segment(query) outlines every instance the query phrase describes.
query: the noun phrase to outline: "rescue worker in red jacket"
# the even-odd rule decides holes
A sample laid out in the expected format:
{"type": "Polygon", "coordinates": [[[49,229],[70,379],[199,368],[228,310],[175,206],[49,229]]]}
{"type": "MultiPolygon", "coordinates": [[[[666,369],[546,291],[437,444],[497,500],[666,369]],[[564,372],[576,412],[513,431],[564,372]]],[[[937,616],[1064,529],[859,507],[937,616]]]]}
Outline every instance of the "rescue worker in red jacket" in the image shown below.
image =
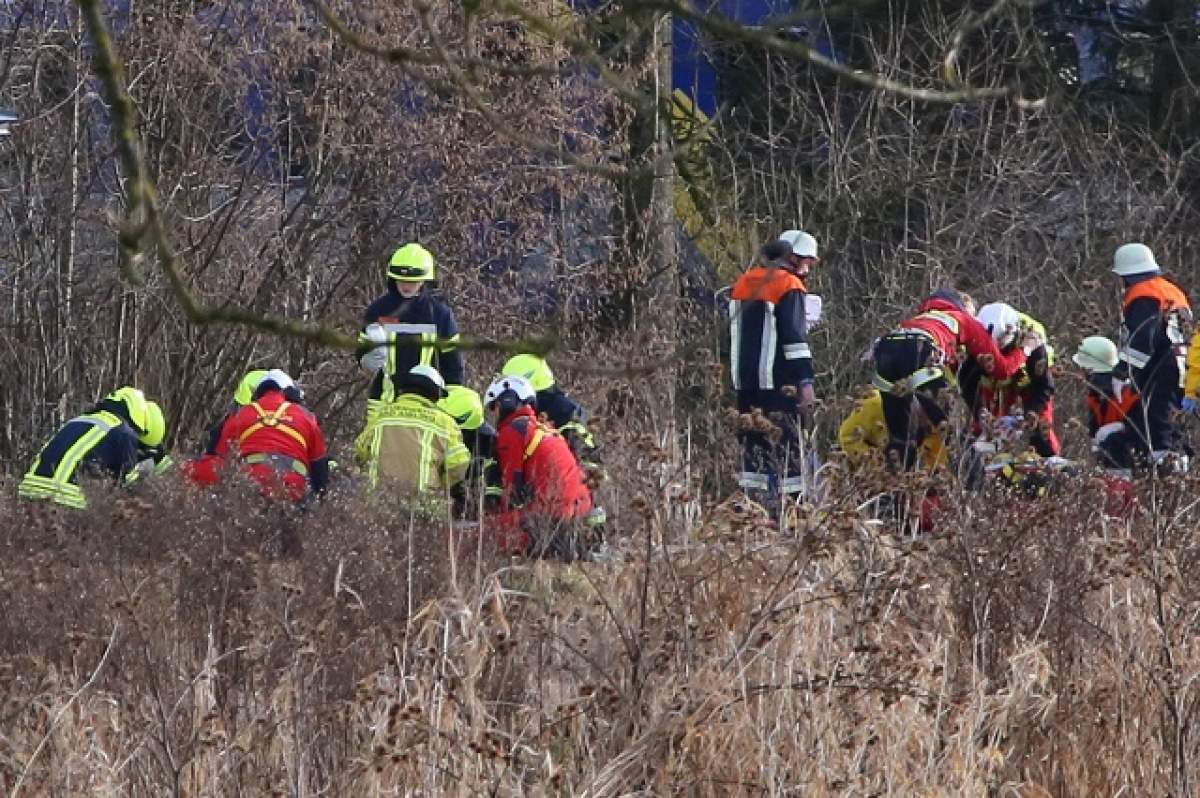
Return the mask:
{"type": "Polygon", "coordinates": [[[224,425],[216,449],[216,458],[226,460],[236,457],[245,467],[250,477],[259,483],[265,495],[287,498],[294,502],[302,502],[310,489],[319,495],[327,487],[329,470],[325,438],[315,416],[300,404],[302,394],[288,375],[277,369],[268,372],[254,392],[251,403],[237,411],[224,425]]]}
{"type": "Polygon", "coordinates": [[[1140,399],[1128,416],[1140,457],[1155,465],[1163,463],[1174,453],[1172,468],[1186,470],[1189,450],[1174,416],[1181,409],[1188,348],[1187,330],[1193,321],[1189,298],[1175,283],[1163,276],[1152,251],[1144,244],[1130,243],[1117,248],[1112,272],[1121,277],[1125,288],[1122,304],[1123,322],[1116,376],[1130,379],[1140,399]]]}
{"type": "Polygon", "coordinates": [[[1052,352],[1045,340],[1044,327],[1033,318],[1019,312],[1008,304],[996,302],[983,305],[975,316],[990,333],[1003,353],[1020,345],[1029,333],[1035,333],[1042,343],[1030,350],[1024,365],[1008,380],[999,380],[985,376],[977,361],[969,357],[959,370],[957,377],[962,394],[971,409],[975,434],[981,434],[986,418],[1015,417],[1028,431],[1028,443],[1041,458],[1057,456],[1061,453],[1061,445],[1054,427],[1054,380],[1050,369],[1052,352]]]}
{"type": "Polygon", "coordinates": [[[756,265],[744,273],[732,287],[729,305],[732,383],[736,392],[740,418],[737,436],[742,446],[742,469],[737,478],[740,488],[772,505],[780,494],[793,497],[803,491],[800,437],[803,420],[815,402],[814,371],[805,310],[806,278],[812,265],[818,262],[816,240],[804,231],[792,230],[762,248],[756,265]]]}
{"type": "Polygon", "coordinates": [[[485,391],[484,402],[497,421],[496,456],[500,470],[502,487],[501,512],[496,520],[500,549],[509,553],[526,553],[538,556],[553,555],[569,560],[586,556],[581,543],[587,527],[586,520],[594,505],[584,472],[566,441],[553,426],[539,421],[536,412],[535,390],[523,377],[500,377],[485,391]]]}
{"type": "Polygon", "coordinates": [[[1003,353],[989,332],[973,315],[973,309],[963,294],[953,289],[941,289],[919,306],[917,315],[877,341],[873,351],[875,370],[873,383],[881,392],[890,441],[887,451],[889,462],[906,470],[914,464],[918,447],[926,435],[947,420],[944,394],[960,366],[960,349],[975,359],[984,375],[996,380],[1008,380],[1025,363],[1026,353],[1021,346],[1003,353]]]}

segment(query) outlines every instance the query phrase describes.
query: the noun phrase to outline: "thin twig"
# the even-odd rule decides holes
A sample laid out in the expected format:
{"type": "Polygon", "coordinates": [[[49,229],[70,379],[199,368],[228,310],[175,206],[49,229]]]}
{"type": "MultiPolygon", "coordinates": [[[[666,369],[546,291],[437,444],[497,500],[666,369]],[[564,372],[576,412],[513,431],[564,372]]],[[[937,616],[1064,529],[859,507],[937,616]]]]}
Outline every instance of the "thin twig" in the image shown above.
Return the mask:
{"type": "Polygon", "coordinates": [[[51,737],[63,717],[76,701],[97,679],[115,646],[120,626],[119,621],[114,624],[109,640],[103,653],[95,668],[85,683],[78,688],[70,697],[68,701],[61,707],[25,765],[10,794],[10,798],[17,798],[24,783],[33,765],[51,737]]]}

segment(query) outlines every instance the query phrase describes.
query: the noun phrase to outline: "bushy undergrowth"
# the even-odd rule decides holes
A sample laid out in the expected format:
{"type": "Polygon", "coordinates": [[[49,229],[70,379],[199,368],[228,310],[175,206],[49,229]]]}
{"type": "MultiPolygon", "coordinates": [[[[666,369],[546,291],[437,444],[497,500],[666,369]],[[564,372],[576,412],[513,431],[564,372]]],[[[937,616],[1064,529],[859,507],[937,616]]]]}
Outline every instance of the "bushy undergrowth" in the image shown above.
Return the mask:
{"type": "Polygon", "coordinates": [[[1101,518],[1101,488],[1084,476],[1069,487],[1071,500],[1033,503],[947,492],[948,513],[938,534],[912,541],[856,510],[871,495],[834,470],[826,503],[794,512],[783,530],[734,501],[708,502],[684,465],[643,438],[630,446],[611,487],[616,561],[568,566],[479,556],[469,529],[410,517],[399,507],[344,494],[299,516],[239,494],[208,496],[166,483],[143,495],[98,497],[90,517],[16,504],[4,491],[0,537],[0,646],[0,786],[27,795],[389,795],[1040,795],[1193,794],[1197,784],[1196,694],[1198,593],[1187,577],[1199,555],[1188,483],[1148,486],[1140,513],[1128,524],[1101,518]]]}

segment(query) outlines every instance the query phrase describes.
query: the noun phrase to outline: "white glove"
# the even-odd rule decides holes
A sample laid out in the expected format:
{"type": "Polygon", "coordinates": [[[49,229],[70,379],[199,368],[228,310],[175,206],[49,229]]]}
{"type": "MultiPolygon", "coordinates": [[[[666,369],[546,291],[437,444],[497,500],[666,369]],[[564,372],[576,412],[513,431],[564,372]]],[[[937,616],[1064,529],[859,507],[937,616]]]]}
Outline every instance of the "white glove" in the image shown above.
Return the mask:
{"type": "Polygon", "coordinates": [[[386,367],[388,356],[387,346],[389,337],[387,331],[381,324],[373,323],[367,327],[362,337],[372,348],[361,356],[360,365],[368,374],[373,375],[386,367]]]}

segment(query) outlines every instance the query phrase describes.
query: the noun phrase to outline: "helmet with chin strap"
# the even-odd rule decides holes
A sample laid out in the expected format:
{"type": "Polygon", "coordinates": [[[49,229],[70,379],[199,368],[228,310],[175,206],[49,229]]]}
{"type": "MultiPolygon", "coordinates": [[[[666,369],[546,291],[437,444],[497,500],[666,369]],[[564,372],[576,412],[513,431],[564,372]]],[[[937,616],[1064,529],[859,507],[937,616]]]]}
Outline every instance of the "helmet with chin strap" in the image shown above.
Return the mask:
{"type": "Polygon", "coordinates": [[[1008,304],[1000,302],[986,304],[980,308],[976,317],[981,324],[988,330],[996,344],[1003,349],[1015,342],[1021,327],[1021,318],[1019,313],[1008,304]]]}
{"type": "Polygon", "coordinates": [[[524,405],[536,406],[536,392],[528,379],[520,376],[500,376],[486,389],[484,396],[484,403],[487,408],[497,413],[498,419],[503,419],[524,405]]]}

